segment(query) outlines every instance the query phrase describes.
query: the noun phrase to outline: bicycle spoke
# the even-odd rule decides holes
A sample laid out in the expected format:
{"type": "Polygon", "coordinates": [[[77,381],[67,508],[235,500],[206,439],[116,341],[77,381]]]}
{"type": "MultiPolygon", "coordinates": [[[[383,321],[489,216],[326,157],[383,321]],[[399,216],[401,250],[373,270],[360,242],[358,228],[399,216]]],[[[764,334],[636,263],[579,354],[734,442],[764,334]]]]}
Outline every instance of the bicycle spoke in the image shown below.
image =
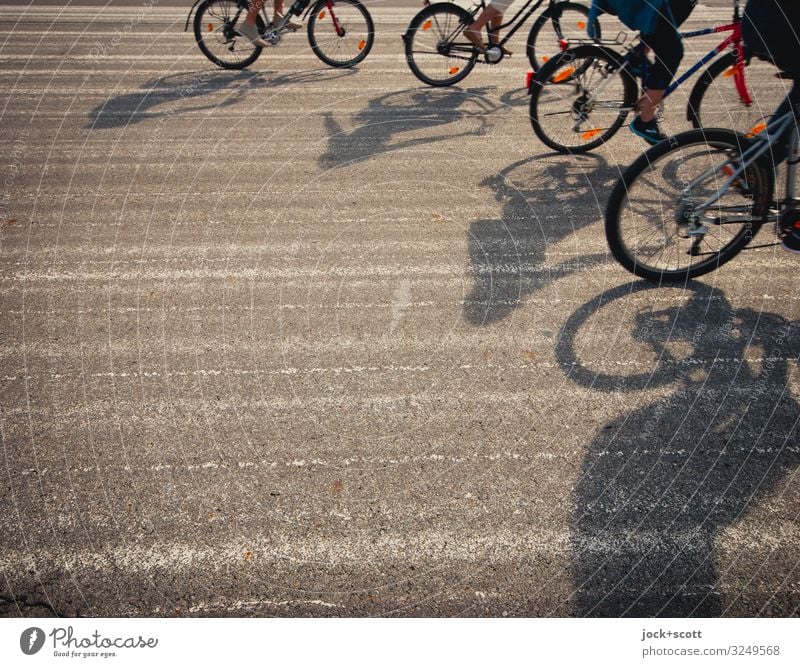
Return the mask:
{"type": "Polygon", "coordinates": [[[531,98],[531,119],[534,131],[550,147],[563,152],[582,152],[601,144],[616,132],[630,109],[635,96],[635,85],[632,80],[621,74],[614,61],[602,50],[596,47],[579,47],[563,53],[548,62],[537,75],[531,98]]]}
{"type": "Polygon", "coordinates": [[[327,64],[334,67],[351,67],[364,59],[371,49],[374,36],[374,29],[368,12],[360,3],[353,0],[334,0],[329,4],[324,5],[309,17],[309,40],[316,55],[327,64]]]}
{"type": "Polygon", "coordinates": [[[728,145],[738,148],[736,134],[723,130],[686,132],[677,146],[661,145],[650,150],[630,167],[612,194],[607,214],[606,231],[614,256],[630,270],[650,280],[682,280],[708,272],[740,251],[757,231],[762,215],[755,208],[756,202],[765,201],[772,187],[768,173],[753,165],[747,166],[747,189],[735,185],[727,186],[728,179],[722,169],[726,162],[719,157],[736,159],[728,145]],[[703,209],[703,203],[713,196],[717,202],[703,209]],[[721,136],[729,143],[724,146],[721,136]]]}
{"type": "Polygon", "coordinates": [[[447,3],[436,3],[422,10],[412,21],[406,34],[405,50],[409,66],[416,76],[425,83],[436,86],[450,85],[460,80],[467,75],[474,65],[477,53],[473,45],[466,41],[455,42],[456,37],[460,37],[469,19],[469,14],[461,7],[447,3]]]}

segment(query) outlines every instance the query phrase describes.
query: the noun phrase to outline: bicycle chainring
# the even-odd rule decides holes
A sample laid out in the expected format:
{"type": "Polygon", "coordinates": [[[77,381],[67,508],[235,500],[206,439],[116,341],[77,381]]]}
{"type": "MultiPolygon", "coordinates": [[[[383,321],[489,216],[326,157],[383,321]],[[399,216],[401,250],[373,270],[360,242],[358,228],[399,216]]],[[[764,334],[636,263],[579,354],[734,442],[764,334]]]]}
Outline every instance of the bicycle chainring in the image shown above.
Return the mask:
{"type": "Polygon", "coordinates": [[[263,39],[273,46],[279,44],[282,38],[280,32],[276,29],[270,26],[265,31],[262,36],[263,39]]]}
{"type": "Polygon", "coordinates": [[[503,59],[503,53],[499,46],[493,45],[486,49],[484,56],[485,60],[488,64],[496,64],[503,59]]]}

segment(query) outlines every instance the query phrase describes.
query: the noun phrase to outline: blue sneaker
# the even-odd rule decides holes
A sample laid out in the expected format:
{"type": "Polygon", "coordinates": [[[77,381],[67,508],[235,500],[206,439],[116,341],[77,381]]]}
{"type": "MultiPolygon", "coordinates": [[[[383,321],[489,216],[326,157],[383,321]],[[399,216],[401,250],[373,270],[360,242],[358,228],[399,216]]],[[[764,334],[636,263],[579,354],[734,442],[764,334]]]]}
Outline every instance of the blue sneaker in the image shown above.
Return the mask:
{"type": "Polygon", "coordinates": [[[646,141],[652,146],[668,138],[661,131],[655,118],[648,121],[643,121],[638,116],[630,123],[629,127],[632,132],[646,141]]]}

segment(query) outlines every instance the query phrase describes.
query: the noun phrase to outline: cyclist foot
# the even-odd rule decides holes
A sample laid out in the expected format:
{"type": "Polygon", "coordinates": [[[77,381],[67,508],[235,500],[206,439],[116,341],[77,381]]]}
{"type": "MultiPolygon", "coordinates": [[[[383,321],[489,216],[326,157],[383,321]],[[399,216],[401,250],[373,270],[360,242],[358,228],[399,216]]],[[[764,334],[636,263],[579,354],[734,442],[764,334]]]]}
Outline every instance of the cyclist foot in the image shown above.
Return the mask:
{"type": "Polygon", "coordinates": [[[237,27],[238,32],[250,40],[252,44],[261,47],[269,46],[269,43],[262,39],[255,24],[244,21],[237,27]]]}
{"type": "MultiPolygon", "coordinates": [[[[290,20],[284,25],[284,29],[299,30],[303,26],[290,20]]],[[[273,16],[273,25],[277,25],[279,21],[283,20],[283,15],[275,12],[273,16]]]]}
{"type": "Polygon", "coordinates": [[[509,57],[513,55],[513,51],[512,51],[501,45],[500,48],[504,56],[509,57]]]}
{"type": "Polygon", "coordinates": [[[479,34],[468,29],[464,31],[465,37],[475,45],[481,52],[485,52],[486,46],[482,40],[479,34]]]}
{"type": "Polygon", "coordinates": [[[630,129],[633,133],[642,138],[650,144],[654,145],[668,138],[661,131],[655,118],[648,121],[643,121],[638,115],[629,126],[630,129]]]}

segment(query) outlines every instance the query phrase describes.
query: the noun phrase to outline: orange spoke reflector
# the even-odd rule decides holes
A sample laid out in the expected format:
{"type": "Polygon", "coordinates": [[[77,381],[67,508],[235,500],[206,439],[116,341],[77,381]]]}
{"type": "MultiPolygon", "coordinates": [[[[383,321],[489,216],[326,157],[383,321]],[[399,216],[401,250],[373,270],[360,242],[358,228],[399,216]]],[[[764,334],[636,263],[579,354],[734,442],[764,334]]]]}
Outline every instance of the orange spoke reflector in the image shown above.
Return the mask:
{"type": "Polygon", "coordinates": [[[736,66],[733,66],[729,68],[723,73],[723,77],[727,78],[735,75],[737,71],[737,70],[736,66]]]}
{"type": "Polygon", "coordinates": [[[429,30],[432,26],[432,21],[430,20],[426,20],[422,27],[423,32],[424,31],[429,30]]]}
{"type": "Polygon", "coordinates": [[[366,41],[362,39],[362,40],[359,41],[358,46],[359,51],[364,49],[366,45],[366,41]]]}
{"type": "Polygon", "coordinates": [[[575,71],[575,69],[569,66],[552,78],[554,83],[559,83],[569,78],[575,71]]]}
{"type": "Polygon", "coordinates": [[[765,130],[767,126],[766,122],[762,122],[757,124],[745,135],[749,138],[751,138],[759,134],[765,130]]]}
{"type": "Polygon", "coordinates": [[[591,139],[593,138],[602,132],[602,130],[598,128],[594,128],[596,129],[589,130],[581,134],[581,138],[585,140],[591,139]]]}
{"type": "Polygon", "coordinates": [[[582,30],[586,28],[586,23],[583,21],[579,21],[577,24],[578,28],[582,30]]]}
{"type": "Polygon", "coordinates": [[[543,63],[546,63],[549,59],[549,57],[547,56],[543,56],[542,59],[543,63]]]}
{"type": "Polygon", "coordinates": [[[731,176],[733,174],[733,170],[730,166],[726,165],[722,168],[723,173],[727,176],[731,176]]]}
{"type": "Polygon", "coordinates": [[[324,10],[320,12],[318,16],[318,19],[321,20],[325,18],[326,14],[325,10],[324,10]]]}
{"type": "Polygon", "coordinates": [[[209,23],[208,26],[208,31],[211,32],[214,30],[214,27],[212,23],[209,23]]]}
{"type": "Polygon", "coordinates": [[[449,71],[450,75],[454,75],[458,73],[460,68],[458,67],[451,67],[449,71]]]}

